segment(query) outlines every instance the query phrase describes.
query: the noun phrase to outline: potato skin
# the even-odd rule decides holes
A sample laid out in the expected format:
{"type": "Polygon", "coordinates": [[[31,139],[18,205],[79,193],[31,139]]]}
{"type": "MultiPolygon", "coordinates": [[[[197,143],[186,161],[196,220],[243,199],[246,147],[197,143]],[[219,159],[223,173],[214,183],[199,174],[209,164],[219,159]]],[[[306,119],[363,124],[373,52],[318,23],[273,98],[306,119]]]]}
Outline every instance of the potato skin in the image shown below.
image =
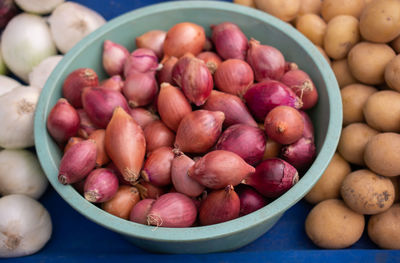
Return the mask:
{"type": "Polygon", "coordinates": [[[371,216],[368,223],[368,235],[372,241],[380,247],[386,249],[400,249],[400,204],[397,203],[387,210],[385,212],[371,216]]]}
{"type": "Polygon", "coordinates": [[[334,59],[342,59],[346,57],[348,53],[355,44],[359,42],[360,38],[359,28],[359,24],[358,20],[354,17],[349,15],[339,15],[330,20],[327,26],[324,38],[324,48],[328,56],[334,59]]]}
{"type": "Polygon", "coordinates": [[[322,248],[337,249],[345,248],[350,246],[359,240],[363,232],[365,224],[364,216],[355,212],[348,208],[342,200],[336,199],[329,199],[319,203],[311,210],[306,219],[305,224],[305,231],[314,244],[322,248]]]}
{"type": "Polygon", "coordinates": [[[386,83],[390,88],[399,92],[400,92],[400,55],[398,55],[390,61],[386,66],[384,75],[386,83]]]}
{"type": "Polygon", "coordinates": [[[352,123],[345,127],[342,131],[337,150],[338,150],[345,160],[351,163],[359,165],[364,165],[364,153],[365,147],[368,142],[371,138],[379,133],[379,132],[371,128],[367,125],[363,123],[352,123]]]}
{"type": "Polygon", "coordinates": [[[327,26],[326,22],[318,15],[309,13],[311,14],[305,14],[297,18],[296,25],[296,29],[299,31],[315,44],[315,45],[322,46],[327,26]]]}
{"type": "Polygon", "coordinates": [[[381,133],[372,137],[367,144],[364,151],[364,160],[367,167],[373,171],[381,175],[391,177],[400,175],[400,134],[388,132],[389,133],[381,133]]]}
{"type": "Polygon", "coordinates": [[[323,0],[322,3],[321,10],[321,14],[325,21],[329,22],[331,19],[339,15],[350,15],[359,18],[360,15],[365,5],[365,0],[323,0]]]}
{"type": "Polygon", "coordinates": [[[389,90],[383,90],[375,93],[370,96],[365,103],[363,108],[363,112],[365,119],[369,126],[377,130],[387,132],[400,132],[400,93],[395,91],[389,90]]]}
{"type": "Polygon", "coordinates": [[[373,1],[367,5],[366,5],[361,14],[360,19],[360,31],[363,38],[369,41],[373,42],[382,43],[386,43],[391,41],[397,37],[400,33],[400,1],[396,0],[381,0],[379,1],[373,1]]]}
{"type": "Polygon", "coordinates": [[[363,112],[363,108],[365,104],[369,97],[377,91],[377,89],[371,86],[360,84],[351,84],[346,86],[341,89],[341,93],[343,109],[343,125],[345,126],[357,122],[364,122],[365,120],[363,112]]]}
{"type": "Polygon", "coordinates": [[[348,64],[348,60],[346,59],[342,59],[340,60],[336,60],[332,61],[331,66],[332,69],[338,82],[340,88],[342,88],[348,85],[359,82],[354,78],[354,77],[351,72],[348,64]]]}
{"type": "Polygon", "coordinates": [[[315,204],[328,199],[340,198],[340,188],[343,180],[351,171],[350,165],[339,153],[335,153],[333,157],[328,166],[318,181],[309,192],[304,199],[310,203],[315,204]]]}
{"type": "Polygon", "coordinates": [[[388,209],[394,203],[394,187],[390,179],[376,174],[366,169],[361,169],[348,174],[344,180],[341,187],[341,195],[347,206],[357,213],[369,215],[380,213],[388,209]]]}
{"type": "Polygon", "coordinates": [[[257,8],[278,18],[284,21],[288,22],[292,20],[297,16],[300,9],[301,0],[255,0],[255,4],[257,8]]]}
{"type": "Polygon", "coordinates": [[[393,59],[396,55],[392,48],[385,44],[381,44],[365,42],[360,42],[353,47],[350,51],[348,55],[348,59],[349,67],[353,76],[361,82],[365,84],[375,85],[384,83],[384,73],[386,65],[393,59]]]}
{"type": "Polygon", "coordinates": [[[320,0],[301,0],[300,8],[298,14],[299,15],[308,14],[306,13],[311,13],[319,15],[321,10],[322,1],[320,0]]]}

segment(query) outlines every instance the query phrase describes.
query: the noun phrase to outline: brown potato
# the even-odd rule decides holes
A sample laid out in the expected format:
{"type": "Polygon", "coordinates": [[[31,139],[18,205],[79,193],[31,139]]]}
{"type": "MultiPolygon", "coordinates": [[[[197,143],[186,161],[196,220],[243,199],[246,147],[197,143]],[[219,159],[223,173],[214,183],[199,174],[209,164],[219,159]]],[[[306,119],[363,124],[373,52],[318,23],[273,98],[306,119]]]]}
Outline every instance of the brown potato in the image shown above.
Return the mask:
{"type": "Polygon", "coordinates": [[[310,203],[315,204],[328,199],[340,198],[340,189],[342,182],[348,173],[349,174],[351,172],[351,168],[349,164],[339,153],[335,153],[333,157],[328,166],[324,172],[321,177],[306,196],[305,195],[305,200],[310,203]]]}
{"type": "Polygon", "coordinates": [[[393,41],[390,42],[390,46],[393,48],[396,53],[400,53],[400,36],[396,37],[393,41]]]}
{"type": "Polygon", "coordinates": [[[396,55],[392,48],[385,44],[380,44],[365,42],[360,42],[353,47],[350,51],[348,55],[348,59],[349,67],[354,77],[363,83],[372,85],[384,83],[384,73],[386,65],[393,59],[396,55]]]}
{"type": "Polygon", "coordinates": [[[331,61],[329,57],[328,57],[326,53],[322,47],[316,45],[317,48],[324,57],[328,63],[330,65],[331,65],[331,61]]]}
{"type": "Polygon", "coordinates": [[[360,38],[359,29],[359,24],[358,20],[354,17],[349,15],[339,15],[330,20],[327,26],[324,38],[324,49],[328,56],[334,59],[342,59],[346,57],[348,53],[355,44],[359,42],[360,38]]]}
{"type": "Polygon", "coordinates": [[[284,21],[288,22],[292,20],[297,16],[300,9],[301,0],[255,0],[255,4],[257,8],[278,18],[284,21]]]}
{"type": "Polygon", "coordinates": [[[377,91],[374,87],[361,84],[351,84],[346,86],[341,89],[341,93],[343,108],[343,125],[345,126],[351,123],[360,122],[364,122],[365,118],[364,119],[363,109],[364,105],[369,97],[377,91]]]}
{"type": "Polygon", "coordinates": [[[376,174],[366,169],[361,169],[348,174],[344,180],[341,187],[341,195],[345,203],[354,211],[361,214],[366,214],[368,215],[380,213],[388,209],[394,203],[394,187],[390,179],[376,174]]]}
{"type": "Polygon", "coordinates": [[[342,200],[334,199],[329,199],[319,203],[311,210],[306,219],[305,224],[305,230],[308,236],[312,241],[316,245],[323,248],[337,249],[349,247],[350,246],[359,240],[364,230],[365,222],[364,216],[355,212],[348,208],[342,200]]]}
{"type": "Polygon", "coordinates": [[[365,4],[364,0],[323,0],[322,3],[321,10],[321,14],[325,21],[329,22],[331,19],[339,15],[350,15],[359,18],[360,15],[365,4]]]}
{"type": "Polygon", "coordinates": [[[385,69],[384,77],[385,77],[386,84],[392,89],[400,92],[400,55],[398,55],[392,59],[387,65],[385,69]]]}
{"type": "Polygon", "coordinates": [[[396,0],[382,0],[378,1],[373,1],[367,5],[366,5],[361,14],[360,19],[360,31],[363,38],[369,41],[373,42],[382,43],[386,43],[396,38],[400,33],[400,1],[396,0]]]}
{"type": "Polygon", "coordinates": [[[395,204],[390,208],[382,213],[371,216],[368,223],[368,235],[372,241],[382,248],[387,249],[400,249],[400,204],[395,204]]]}
{"type": "Polygon", "coordinates": [[[255,8],[255,5],[254,0],[234,0],[233,2],[236,4],[238,4],[246,6],[255,8]]]}
{"type": "Polygon", "coordinates": [[[391,132],[400,132],[400,93],[395,91],[389,90],[383,90],[373,93],[367,100],[364,105],[363,112],[365,119],[369,126],[375,129],[380,131],[391,132]]]}
{"type": "Polygon", "coordinates": [[[323,45],[323,41],[326,29],[327,26],[325,22],[319,15],[313,14],[309,13],[311,14],[305,14],[297,18],[296,25],[296,29],[298,30],[316,45],[322,46],[323,45]]]}
{"type": "Polygon", "coordinates": [[[298,15],[301,15],[311,13],[319,15],[321,10],[321,6],[322,4],[321,0],[301,0],[300,8],[299,11],[298,15]]]}
{"type": "Polygon", "coordinates": [[[384,176],[390,176],[388,177],[396,176],[400,175],[400,134],[388,132],[389,133],[383,133],[376,135],[370,139],[365,148],[364,153],[364,160],[367,166],[373,171],[384,176]]]}
{"type": "Polygon", "coordinates": [[[338,150],[345,160],[351,163],[359,165],[364,165],[364,150],[366,145],[370,139],[374,136],[379,133],[379,132],[371,128],[367,125],[363,123],[352,123],[345,127],[342,131],[337,150],[338,150]]]}
{"type": "Polygon", "coordinates": [[[338,82],[340,88],[342,88],[346,86],[357,82],[357,81],[352,74],[348,65],[348,63],[347,59],[342,59],[340,60],[336,60],[332,61],[331,67],[335,75],[338,82]]]}

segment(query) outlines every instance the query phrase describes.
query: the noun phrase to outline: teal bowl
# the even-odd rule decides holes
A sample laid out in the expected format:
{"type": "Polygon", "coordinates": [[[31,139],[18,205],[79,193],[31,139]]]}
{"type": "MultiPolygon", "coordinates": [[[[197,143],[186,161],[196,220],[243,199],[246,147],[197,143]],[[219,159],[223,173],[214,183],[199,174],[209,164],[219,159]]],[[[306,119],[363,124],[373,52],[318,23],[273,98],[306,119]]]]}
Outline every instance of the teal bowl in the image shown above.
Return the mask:
{"type": "Polygon", "coordinates": [[[291,26],[261,11],[228,3],[208,1],[186,1],[182,2],[170,2],[147,7],[130,12],[112,20],[77,44],[63,59],[50,76],[43,90],[38,103],[35,116],[34,131],[37,154],[50,183],[66,202],[87,218],[111,230],[121,234],[138,247],[155,252],[170,253],[208,253],[234,250],[250,243],[265,233],[276,223],[286,210],[295,204],[312,188],[328,165],[335,151],[340,135],[342,123],[342,104],[338,86],[335,77],[328,64],[313,44],[291,26]],[[247,36],[278,48],[288,61],[293,61],[309,74],[315,83],[319,93],[319,103],[310,113],[315,127],[317,156],[312,166],[296,185],[283,195],[265,207],[248,215],[226,222],[214,225],[186,228],[173,228],[155,227],[137,224],[111,215],[88,202],[71,187],[60,184],[57,179],[58,169],[62,153],[49,135],[46,129],[46,119],[52,107],[61,96],[62,83],[68,74],[77,68],[84,67],[93,68],[102,79],[106,77],[101,61],[102,47],[103,41],[108,39],[126,46],[131,50],[135,49],[134,38],[152,29],[167,30],[175,24],[184,21],[189,21],[202,25],[210,36],[209,25],[229,21],[236,22],[247,36]]]}

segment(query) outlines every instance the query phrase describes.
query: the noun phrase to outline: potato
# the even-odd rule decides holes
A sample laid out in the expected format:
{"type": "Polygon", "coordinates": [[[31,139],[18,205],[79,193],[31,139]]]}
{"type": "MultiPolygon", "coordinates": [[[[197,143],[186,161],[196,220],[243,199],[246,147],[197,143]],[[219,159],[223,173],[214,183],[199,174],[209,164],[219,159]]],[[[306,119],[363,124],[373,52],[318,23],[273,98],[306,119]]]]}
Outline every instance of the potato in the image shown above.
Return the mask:
{"type": "Polygon", "coordinates": [[[371,216],[368,223],[368,235],[372,241],[382,248],[387,249],[400,249],[400,204],[395,204],[390,208],[382,213],[371,216]]]}
{"type": "Polygon", "coordinates": [[[297,16],[300,9],[301,0],[255,0],[255,4],[257,8],[278,18],[284,21],[288,22],[292,20],[297,16]]]}
{"type": "Polygon", "coordinates": [[[236,4],[238,4],[246,6],[255,8],[255,5],[254,0],[234,0],[233,2],[236,4]]]}
{"type": "Polygon", "coordinates": [[[357,213],[370,215],[379,213],[385,211],[393,204],[395,192],[394,191],[394,187],[390,179],[376,174],[366,169],[362,169],[349,173],[343,181],[341,188],[341,195],[347,206],[357,213]]]}
{"type": "Polygon", "coordinates": [[[367,125],[363,123],[352,123],[345,127],[342,131],[337,150],[338,150],[345,160],[351,163],[359,165],[364,165],[364,150],[366,145],[370,139],[374,136],[379,133],[379,132],[371,128],[367,125]]]}
{"type": "Polygon", "coordinates": [[[340,189],[342,182],[348,173],[349,174],[351,172],[351,168],[349,164],[339,153],[335,153],[328,166],[324,172],[321,177],[306,196],[305,195],[305,200],[310,203],[315,204],[328,199],[340,198],[340,189]]]}
{"type": "Polygon", "coordinates": [[[350,50],[355,44],[359,42],[360,38],[359,29],[359,24],[358,20],[354,17],[349,15],[339,15],[330,20],[327,26],[324,38],[324,49],[328,56],[334,59],[341,59],[345,58],[350,50]]]}
{"type": "Polygon", "coordinates": [[[396,53],[400,53],[400,36],[396,37],[393,41],[390,42],[390,46],[393,48],[396,53]]]}
{"type": "Polygon", "coordinates": [[[388,176],[390,177],[400,175],[400,134],[388,132],[389,133],[383,133],[376,135],[370,139],[365,148],[364,153],[364,160],[366,165],[373,171],[384,176],[388,176]]]}
{"type": "Polygon", "coordinates": [[[369,41],[373,42],[382,43],[386,43],[396,38],[400,33],[400,1],[396,0],[382,0],[378,1],[373,1],[367,5],[366,5],[361,14],[360,19],[360,31],[363,38],[369,41]]]}
{"type": "Polygon", "coordinates": [[[299,15],[301,15],[311,13],[319,15],[321,10],[321,4],[322,4],[321,0],[301,0],[300,8],[298,14],[299,15]]]}
{"type": "Polygon", "coordinates": [[[360,42],[353,47],[350,51],[348,55],[348,59],[349,67],[354,77],[363,83],[372,85],[384,83],[384,73],[386,65],[393,59],[396,55],[392,48],[385,44],[380,44],[365,42],[360,42]]]}
{"type": "Polygon", "coordinates": [[[330,65],[331,65],[331,61],[329,57],[328,57],[326,53],[322,47],[316,45],[317,48],[324,57],[328,63],[330,65]]]}
{"type": "Polygon", "coordinates": [[[325,21],[329,22],[331,19],[339,15],[350,15],[359,18],[360,15],[365,4],[364,0],[323,0],[322,3],[321,10],[321,14],[325,21]]]}
{"type": "Polygon", "coordinates": [[[327,26],[325,22],[319,15],[313,14],[309,13],[311,14],[306,14],[301,16],[297,18],[296,25],[296,29],[298,30],[316,45],[322,46],[326,29],[327,26]]]}
{"type": "Polygon", "coordinates": [[[389,90],[383,90],[374,93],[369,97],[365,103],[363,108],[363,112],[365,119],[369,126],[377,130],[387,132],[400,132],[400,93],[395,91],[389,90]]]}
{"type": "Polygon", "coordinates": [[[342,88],[346,86],[357,82],[357,81],[352,74],[348,65],[348,63],[347,59],[343,59],[339,60],[333,60],[331,66],[334,73],[338,82],[340,88],[342,88]]]}
{"type": "Polygon", "coordinates": [[[384,75],[386,83],[391,89],[395,90],[400,92],[400,55],[398,55],[392,59],[386,66],[384,75]]]}
{"type": "Polygon", "coordinates": [[[347,207],[343,201],[336,199],[329,199],[319,203],[311,210],[306,219],[305,224],[305,230],[308,236],[312,241],[316,245],[323,248],[338,249],[345,248],[350,246],[359,240],[363,232],[365,224],[364,216],[353,211],[347,207]]]}
{"type": "Polygon", "coordinates": [[[341,89],[341,95],[343,107],[343,125],[345,126],[351,123],[360,122],[364,122],[365,118],[364,119],[363,109],[364,105],[369,97],[377,91],[374,87],[361,84],[351,84],[346,86],[341,89]]]}

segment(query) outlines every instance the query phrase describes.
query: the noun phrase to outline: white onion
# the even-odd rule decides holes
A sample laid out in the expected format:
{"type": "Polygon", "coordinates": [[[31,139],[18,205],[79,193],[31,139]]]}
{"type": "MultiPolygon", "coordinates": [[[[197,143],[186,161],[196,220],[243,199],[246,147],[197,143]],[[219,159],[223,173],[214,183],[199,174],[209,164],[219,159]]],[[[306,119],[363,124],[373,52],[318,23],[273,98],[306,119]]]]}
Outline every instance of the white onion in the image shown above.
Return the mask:
{"type": "Polygon", "coordinates": [[[38,101],[41,89],[34,87],[21,86],[14,89],[0,97],[0,118],[1,122],[0,127],[0,147],[11,149],[24,148],[29,147],[34,145],[33,126],[34,118],[34,114],[37,102],[38,101]]]}
{"type": "Polygon", "coordinates": [[[8,92],[17,87],[21,86],[21,84],[17,81],[11,78],[6,76],[0,75],[0,96],[8,92]]]}
{"type": "Polygon", "coordinates": [[[32,72],[29,75],[29,85],[34,87],[43,88],[48,78],[58,63],[63,57],[62,55],[58,55],[54,56],[51,56],[43,60],[40,64],[33,68],[32,72]]]}
{"type": "Polygon", "coordinates": [[[0,198],[0,257],[16,257],[30,255],[38,251],[47,243],[51,236],[52,232],[52,224],[50,216],[47,210],[37,201],[25,195],[7,195],[7,196],[0,198]]]}
{"type": "Polygon", "coordinates": [[[83,38],[90,33],[101,26],[106,22],[102,16],[96,12],[82,5],[72,2],[65,2],[57,7],[53,12],[49,18],[50,27],[52,35],[58,49],[63,53],[67,52],[77,43],[83,38]]]}
{"type": "Polygon", "coordinates": [[[64,0],[15,0],[15,2],[23,11],[36,14],[47,14],[54,10],[57,6],[64,2],[64,0]]]}
{"type": "Polygon", "coordinates": [[[49,28],[45,21],[42,17],[31,14],[23,13],[16,16],[9,22],[4,31],[2,36],[1,51],[6,65],[14,74],[26,82],[28,82],[28,74],[32,71],[33,67],[39,64],[45,58],[56,54],[57,52],[54,42],[53,42],[49,28]]]}
{"type": "Polygon", "coordinates": [[[47,179],[41,167],[35,154],[27,150],[10,150],[6,149],[1,151],[0,152],[0,195],[19,194],[27,195],[35,199],[37,199],[43,194],[47,187],[48,183],[47,179]]]}

